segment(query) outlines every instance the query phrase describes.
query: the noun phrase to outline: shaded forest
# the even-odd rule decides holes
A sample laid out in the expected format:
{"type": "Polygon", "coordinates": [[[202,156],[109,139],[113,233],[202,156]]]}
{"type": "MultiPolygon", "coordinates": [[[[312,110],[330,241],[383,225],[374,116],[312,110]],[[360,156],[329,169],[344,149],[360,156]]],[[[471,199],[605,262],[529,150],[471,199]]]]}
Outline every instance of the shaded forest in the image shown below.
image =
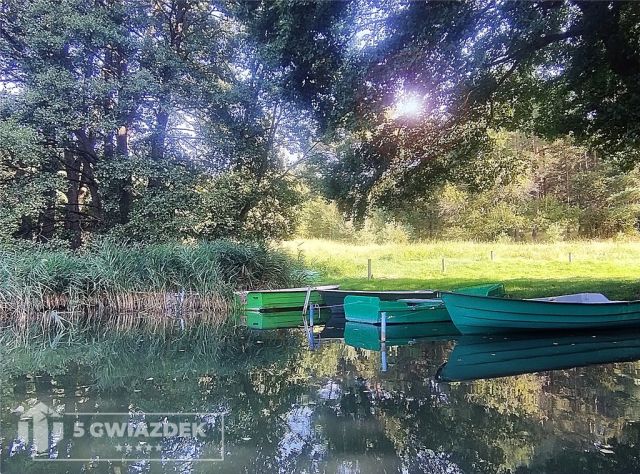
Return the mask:
{"type": "Polygon", "coordinates": [[[632,235],[638,230],[638,162],[640,97],[640,6],[634,2],[502,2],[471,0],[457,2],[366,0],[348,2],[155,0],[3,0],[0,5],[0,242],[35,242],[79,248],[102,235],[129,242],[193,241],[219,238],[276,239],[306,232],[311,214],[316,226],[336,213],[345,228],[400,226],[407,238],[551,239],[632,235]]]}

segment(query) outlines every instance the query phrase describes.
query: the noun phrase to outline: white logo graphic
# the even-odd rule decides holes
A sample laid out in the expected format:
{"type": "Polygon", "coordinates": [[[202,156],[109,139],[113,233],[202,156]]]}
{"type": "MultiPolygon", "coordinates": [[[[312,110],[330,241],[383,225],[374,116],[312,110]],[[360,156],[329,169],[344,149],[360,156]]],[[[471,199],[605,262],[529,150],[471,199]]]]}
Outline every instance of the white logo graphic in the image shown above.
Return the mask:
{"type": "Polygon", "coordinates": [[[32,446],[31,450],[34,461],[82,462],[91,461],[184,461],[195,462],[224,460],[224,413],[146,413],[142,412],[108,413],[60,413],[40,401],[21,416],[18,425],[18,438],[32,446]],[[73,450],[60,450],[66,455],[58,456],[61,442],[71,447],[77,444],[90,448],[93,453],[90,459],[72,457],[73,450]]]}
{"type": "Polygon", "coordinates": [[[41,453],[48,452],[50,441],[50,434],[55,434],[56,439],[63,436],[63,430],[62,415],[43,403],[41,401],[22,415],[18,424],[18,437],[29,443],[32,439],[35,450],[34,455],[41,453]]]}

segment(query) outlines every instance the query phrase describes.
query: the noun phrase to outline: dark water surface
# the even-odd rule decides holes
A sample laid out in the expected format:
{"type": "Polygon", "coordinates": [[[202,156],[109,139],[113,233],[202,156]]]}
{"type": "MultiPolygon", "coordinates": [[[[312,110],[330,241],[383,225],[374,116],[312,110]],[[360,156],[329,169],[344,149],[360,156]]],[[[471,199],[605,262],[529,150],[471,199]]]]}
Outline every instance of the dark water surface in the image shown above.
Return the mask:
{"type": "Polygon", "coordinates": [[[490,473],[640,473],[640,361],[640,333],[512,338],[456,338],[434,335],[413,341],[401,334],[389,338],[383,358],[376,336],[348,327],[347,340],[324,340],[319,348],[311,352],[299,331],[255,335],[242,342],[247,346],[225,358],[195,355],[188,342],[151,348],[144,340],[133,347],[114,343],[91,350],[68,346],[46,351],[15,351],[4,356],[1,378],[1,473],[58,472],[162,473],[191,472],[490,473]],[[120,437],[75,436],[74,427],[80,421],[110,420],[137,427],[141,421],[186,419],[182,412],[208,425],[208,438],[166,437],[132,445],[130,454],[120,437]],[[29,442],[24,439],[25,424],[34,423],[33,408],[47,410],[47,447],[33,445],[35,434],[28,430],[29,442]],[[221,461],[198,461],[223,456],[221,461]]]}

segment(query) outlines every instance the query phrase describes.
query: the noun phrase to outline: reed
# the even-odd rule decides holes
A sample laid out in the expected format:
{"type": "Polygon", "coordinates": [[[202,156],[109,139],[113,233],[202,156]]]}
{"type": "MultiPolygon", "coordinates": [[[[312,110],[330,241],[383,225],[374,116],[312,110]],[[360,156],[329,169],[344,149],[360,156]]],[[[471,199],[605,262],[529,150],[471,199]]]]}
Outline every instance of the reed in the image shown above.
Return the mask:
{"type": "Polygon", "coordinates": [[[162,330],[178,325],[182,328],[204,324],[218,326],[225,324],[234,312],[233,290],[281,287],[300,283],[297,263],[285,253],[257,243],[241,243],[221,240],[188,245],[184,244],[142,245],[126,246],[106,241],[80,252],[41,249],[23,250],[0,250],[0,324],[24,330],[35,325],[46,331],[54,328],[56,333],[74,328],[97,326],[123,330],[141,327],[162,330]]]}

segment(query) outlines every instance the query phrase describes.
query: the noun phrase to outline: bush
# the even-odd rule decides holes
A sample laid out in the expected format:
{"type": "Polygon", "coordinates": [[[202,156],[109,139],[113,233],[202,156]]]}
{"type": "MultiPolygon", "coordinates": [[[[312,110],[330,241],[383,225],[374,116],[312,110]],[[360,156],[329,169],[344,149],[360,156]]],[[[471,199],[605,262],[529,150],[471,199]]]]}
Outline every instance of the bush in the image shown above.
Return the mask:
{"type": "Polygon", "coordinates": [[[395,222],[391,222],[386,224],[382,230],[377,236],[377,243],[396,243],[401,244],[409,242],[410,238],[409,239],[410,234],[405,227],[395,222]]]}
{"type": "Polygon", "coordinates": [[[302,238],[327,239],[341,241],[353,241],[356,236],[356,231],[352,224],[345,219],[338,209],[335,203],[329,202],[322,199],[313,199],[305,203],[300,214],[300,223],[297,231],[297,235],[302,238]]]}
{"type": "Polygon", "coordinates": [[[551,223],[544,231],[544,240],[548,242],[556,243],[565,240],[566,232],[566,227],[565,223],[560,222],[551,223]]]}

